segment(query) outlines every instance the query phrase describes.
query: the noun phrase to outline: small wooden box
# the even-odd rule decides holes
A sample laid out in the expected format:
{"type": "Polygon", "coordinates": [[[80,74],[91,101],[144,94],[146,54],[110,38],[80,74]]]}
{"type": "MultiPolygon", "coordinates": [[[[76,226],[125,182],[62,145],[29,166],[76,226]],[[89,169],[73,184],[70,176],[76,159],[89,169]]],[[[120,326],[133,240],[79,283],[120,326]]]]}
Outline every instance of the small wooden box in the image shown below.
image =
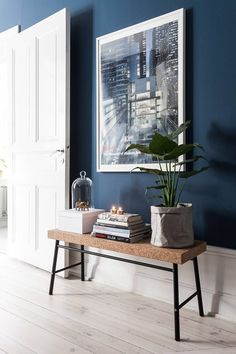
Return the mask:
{"type": "Polygon", "coordinates": [[[81,233],[82,234],[87,233],[91,233],[93,228],[93,226],[97,219],[98,214],[104,212],[104,209],[92,209],[92,208],[87,211],[78,211],[74,209],[70,209],[57,212],[57,228],[60,230],[71,232],[81,233]]]}

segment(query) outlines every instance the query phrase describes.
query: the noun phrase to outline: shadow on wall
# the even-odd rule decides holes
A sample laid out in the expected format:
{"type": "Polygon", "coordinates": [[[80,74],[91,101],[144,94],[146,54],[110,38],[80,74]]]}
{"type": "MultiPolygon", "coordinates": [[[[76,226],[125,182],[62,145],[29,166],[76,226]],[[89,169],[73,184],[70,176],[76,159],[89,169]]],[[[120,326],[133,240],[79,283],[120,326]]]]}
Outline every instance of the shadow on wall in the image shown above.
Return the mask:
{"type": "Polygon", "coordinates": [[[91,147],[92,133],[92,67],[93,45],[93,8],[90,7],[72,16],[71,21],[71,118],[70,135],[71,151],[70,176],[71,182],[78,177],[81,170],[85,170],[90,177],[91,173],[91,157],[92,151],[91,147]]]}
{"type": "Polygon", "coordinates": [[[204,214],[205,228],[205,238],[210,245],[215,245],[219,247],[223,247],[236,249],[235,226],[236,225],[235,220],[235,212],[226,211],[218,212],[214,210],[206,210],[204,214]]]}
{"type": "MultiPolygon", "coordinates": [[[[155,205],[160,203],[160,198],[151,198],[150,195],[146,195],[146,187],[153,185],[155,179],[153,175],[140,172],[133,172],[128,174],[126,182],[122,187],[119,192],[119,202],[124,208],[128,212],[141,214],[143,217],[145,222],[150,223],[151,216],[150,207],[151,205],[155,205]]],[[[157,193],[152,193],[155,195],[157,193]]]]}
{"type": "Polygon", "coordinates": [[[121,189],[119,198],[120,202],[120,203],[124,208],[126,210],[129,212],[137,213],[142,215],[146,221],[149,220],[150,216],[150,208],[145,197],[145,189],[142,184],[141,186],[139,179],[136,177],[140,177],[138,176],[132,175],[133,179],[133,183],[129,185],[125,186],[121,189]],[[132,197],[134,198],[130,198],[130,195],[134,196],[132,197]]]}
{"type": "Polygon", "coordinates": [[[236,188],[235,178],[236,172],[236,130],[228,129],[215,123],[212,125],[208,135],[208,139],[212,153],[212,157],[210,162],[211,172],[213,179],[213,186],[215,183],[215,195],[213,198],[213,207],[206,210],[204,214],[205,234],[207,240],[209,244],[225,247],[230,247],[236,249],[235,226],[236,208],[235,204],[236,188]]]}
{"type": "Polygon", "coordinates": [[[221,173],[228,176],[233,174],[235,177],[236,167],[236,131],[229,128],[226,128],[215,123],[213,123],[210,130],[208,134],[208,139],[212,148],[214,149],[215,156],[212,160],[211,165],[217,170],[221,173]]]}

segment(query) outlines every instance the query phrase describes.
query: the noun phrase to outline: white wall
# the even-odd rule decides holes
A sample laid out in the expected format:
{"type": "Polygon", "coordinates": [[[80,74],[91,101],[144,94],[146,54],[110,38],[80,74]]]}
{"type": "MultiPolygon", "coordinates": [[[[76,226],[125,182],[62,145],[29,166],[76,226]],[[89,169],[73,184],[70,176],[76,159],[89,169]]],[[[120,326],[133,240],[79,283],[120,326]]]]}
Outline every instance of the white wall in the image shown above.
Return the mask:
{"type": "MultiPolygon", "coordinates": [[[[198,257],[199,267],[205,314],[210,314],[230,320],[236,321],[236,278],[235,274],[236,266],[236,251],[227,249],[209,246],[206,253],[198,257]]],[[[124,290],[171,303],[173,302],[172,274],[154,269],[134,265],[95,257],[87,256],[86,279],[92,278],[94,281],[102,283],[124,290]]],[[[192,261],[179,267],[180,297],[181,302],[195,291],[194,277],[192,261]]],[[[197,299],[195,298],[185,306],[191,309],[197,310],[197,299]]],[[[70,253],[70,263],[78,261],[79,253],[70,253]]],[[[74,273],[79,274],[79,267],[73,269],[74,273]]],[[[171,265],[162,262],[161,265],[171,265]]],[[[111,251],[106,253],[113,254],[111,251]]],[[[134,256],[129,258],[135,259],[134,256]]]]}

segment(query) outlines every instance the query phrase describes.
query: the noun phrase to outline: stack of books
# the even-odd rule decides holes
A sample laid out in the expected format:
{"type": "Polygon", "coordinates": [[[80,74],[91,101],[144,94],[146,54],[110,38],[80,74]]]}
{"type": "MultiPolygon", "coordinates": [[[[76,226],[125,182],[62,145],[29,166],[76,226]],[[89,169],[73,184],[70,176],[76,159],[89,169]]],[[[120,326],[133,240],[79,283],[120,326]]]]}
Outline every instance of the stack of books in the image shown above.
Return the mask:
{"type": "Polygon", "coordinates": [[[106,239],[123,242],[130,243],[134,243],[139,241],[145,238],[150,236],[151,232],[151,228],[150,224],[145,224],[142,218],[139,214],[130,214],[126,213],[121,215],[115,214],[108,212],[104,212],[99,214],[96,222],[93,227],[92,235],[96,237],[106,239]]]}

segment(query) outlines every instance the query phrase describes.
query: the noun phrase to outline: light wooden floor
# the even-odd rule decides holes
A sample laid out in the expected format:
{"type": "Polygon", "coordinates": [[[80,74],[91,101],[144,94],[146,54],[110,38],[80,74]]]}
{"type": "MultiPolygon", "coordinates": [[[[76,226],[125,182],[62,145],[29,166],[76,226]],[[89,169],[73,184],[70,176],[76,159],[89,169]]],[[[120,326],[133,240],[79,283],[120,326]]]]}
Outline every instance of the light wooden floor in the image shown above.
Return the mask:
{"type": "Polygon", "coordinates": [[[173,321],[172,306],[144,297],[120,291],[116,289],[90,282],[82,282],[77,279],[66,280],[56,277],[55,294],[51,298],[48,294],[49,277],[48,273],[16,261],[10,260],[5,255],[0,255],[0,353],[18,354],[43,353],[41,354],[92,353],[110,354],[117,353],[137,354],[152,353],[158,354],[167,353],[186,353],[219,354],[236,353],[236,324],[231,323],[208,317],[200,318],[196,313],[181,309],[181,332],[183,341],[178,343],[173,340],[173,321]]]}

